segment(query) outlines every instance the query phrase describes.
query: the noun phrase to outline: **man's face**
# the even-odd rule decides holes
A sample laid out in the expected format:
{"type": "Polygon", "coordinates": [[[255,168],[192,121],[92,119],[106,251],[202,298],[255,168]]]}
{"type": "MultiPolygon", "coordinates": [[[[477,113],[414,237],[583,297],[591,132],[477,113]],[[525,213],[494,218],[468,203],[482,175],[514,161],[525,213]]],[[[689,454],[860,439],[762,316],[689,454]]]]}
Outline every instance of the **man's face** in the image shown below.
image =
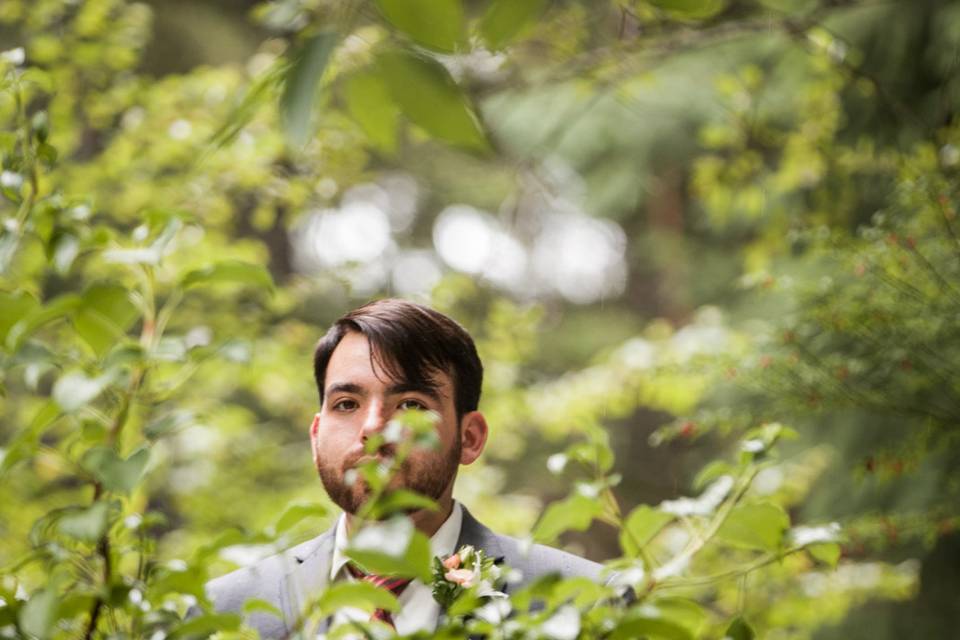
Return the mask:
{"type": "MultiPolygon", "coordinates": [[[[323,404],[311,427],[311,439],[314,461],[325,488],[331,499],[347,513],[355,513],[367,498],[368,486],[360,479],[348,484],[344,475],[363,461],[371,459],[363,447],[367,439],[380,432],[396,413],[407,409],[430,410],[438,416],[435,428],[439,439],[439,447],[433,450],[414,449],[405,461],[390,486],[394,488],[407,488],[437,500],[450,491],[461,457],[460,437],[453,397],[454,391],[451,378],[440,371],[433,377],[437,387],[431,390],[413,388],[401,380],[393,380],[371,357],[370,346],[366,337],[356,332],[348,332],[333,351],[326,370],[323,404]]],[[[382,456],[391,454],[388,448],[374,455],[382,456]]]]}

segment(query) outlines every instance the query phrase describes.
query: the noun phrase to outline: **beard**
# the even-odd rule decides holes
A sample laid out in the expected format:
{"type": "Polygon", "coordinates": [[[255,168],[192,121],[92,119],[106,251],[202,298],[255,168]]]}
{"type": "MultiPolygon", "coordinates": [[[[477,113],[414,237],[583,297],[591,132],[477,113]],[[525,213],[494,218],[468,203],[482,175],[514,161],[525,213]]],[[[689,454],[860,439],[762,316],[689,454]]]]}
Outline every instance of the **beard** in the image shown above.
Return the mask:
{"type": "MultiPolygon", "coordinates": [[[[454,442],[449,452],[415,450],[404,461],[389,482],[387,492],[403,488],[425,496],[435,501],[439,499],[451,484],[458,470],[461,447],[459,436],[454,442]]],[[[328,495],[333,502],[347,513],[353,515],[360,509],[369,497],[371,492],[369,487],[360,474],[356,474],[353,482],[349,483],[344,479],[348,468],[339,468],[324,457],[321,451],[318,456],[317,467],[320,478],[328,495]]]]}

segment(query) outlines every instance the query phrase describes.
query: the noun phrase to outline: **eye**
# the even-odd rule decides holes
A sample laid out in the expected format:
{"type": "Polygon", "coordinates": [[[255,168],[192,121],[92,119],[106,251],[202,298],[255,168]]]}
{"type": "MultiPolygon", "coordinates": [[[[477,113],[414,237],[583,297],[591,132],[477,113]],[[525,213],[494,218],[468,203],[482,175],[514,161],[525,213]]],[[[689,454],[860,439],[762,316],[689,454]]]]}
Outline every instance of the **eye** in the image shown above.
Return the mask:
{"type": "Polygon", "coordinates": [[[358,404],[355,400],[348,398],[338,400],[332,404],[332,409],[335,411],[344,412],[351,411],[358,408],[358,404]]]}
{"type": "Polygon", "coordinates": [[[404,410],[415,410],[422,411],[427,410],[426,404],[414,399],[406,399],[401,401],[397,408],[404,410]]]}

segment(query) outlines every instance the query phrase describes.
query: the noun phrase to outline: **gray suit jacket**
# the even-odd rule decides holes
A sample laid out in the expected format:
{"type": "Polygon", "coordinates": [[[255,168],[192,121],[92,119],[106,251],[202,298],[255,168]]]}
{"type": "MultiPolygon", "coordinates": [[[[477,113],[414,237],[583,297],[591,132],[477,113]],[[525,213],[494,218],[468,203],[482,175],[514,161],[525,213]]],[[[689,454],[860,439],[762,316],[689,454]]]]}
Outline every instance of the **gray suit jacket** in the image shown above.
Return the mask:
{"type": "MultiPolygon", "coordinates": [[[[269,602],[282,612],[282,619],[268,613],[256,612],[250,614],[247,623],[258,630],[262,638],[283,638],[293,628],[306,604],[328,585],[334,545],[334,527],[317,537],[279,554],[267,558],[249,567],[238,570],[213,580],[207,584],[207,592],[217,611],[241,613],[245,601],[255,598],[269,602]]],[[[503,558],[504,564],[521,572],[522,580],[511,588],[519,589],[543,574],[555,573],[565,577],[583,576],[599,581],[601,565],[563,551],[540,545],[533,545],[523,554],[519,540],[496,534],[479,522],[464,507],[462,527],[456,548],[469,544],[484,550],[490,557],[503,558]]],[[[313,633],[325,631],[328,621],[324,621],[313,633]]]]}

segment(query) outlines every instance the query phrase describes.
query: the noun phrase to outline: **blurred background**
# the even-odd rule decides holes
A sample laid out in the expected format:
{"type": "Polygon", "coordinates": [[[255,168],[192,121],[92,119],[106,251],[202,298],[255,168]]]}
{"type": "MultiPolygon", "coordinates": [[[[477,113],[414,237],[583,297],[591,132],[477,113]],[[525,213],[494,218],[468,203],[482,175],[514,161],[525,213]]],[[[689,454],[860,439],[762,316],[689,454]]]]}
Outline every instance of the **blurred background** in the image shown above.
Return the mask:
{"type": "MultiPolygon", "coordinates": [[[[125,305],[97,307],[110,326],[92,330],[84,307],[104,282],[139,291],[140,281],[115,269],[138,258],[98,253],[156,245],[163,255],[150,286],[161,306],[175,297],[145,394],[131,401],[124,444],[153,443],[145,483],[130,496],[130,512],[156,515],[148,531],[162,562],[194,554],[226,530],[239,533],[217,545],[212,575],[318,533],[334,520],[308,456],[307,428],[318,405],[311,372],[312,346],[334,319],[373,297],[400,296],[432,304],[461,322],[476,338],[487,370],[482,407],[492,428],[482,463],[462,470],[456,496],[494,530],[528,537],[546,505],[566,497],[580,476],[555,455],[585,438],[610,440],[621,510],[697,493],[696,474],[713,461],[735,458],[738,438],[750,428],[778,421],[796,431],[753,490],[784,507],[793,523],[842,525],[842,554],[835,568],[798,556],[707,589],[711,621],[740,609],[766,638],[960,638],[960,536],[958,526],[960,381],[960,266],[955,215],[960,147],[960,4],[943,0],[651,0],[397,3],[320,0],[239,1],[5,0],[0,3],[0,44],[6,65],[34,73],[31,108],[47,113],[50,144],[58,153],[33,188],[46,202],[31,236],[8,224],[0,241],[4,296],[26,291],[43,305],[75,292],[87,302],[10,334],[20,315],[0,324],[6,339],[0,441],[0,566],[7,567],[30,548],[35,519],[89,490],[70,478],[70,457],[102,431],[96,413],[79,413],[23,436],[66,368],[106,361],[110,346],[145,326],[125,305]],[[185,276],[225,259],[263,267],[195,288],[185,276]],[[270,540],[263,534],[289,505],[314,505],[311,517],[270,540]],[[173,219],[176,236],[155,245],[173,219]]],[[[599,562],[622,556],[618,528],[588,519],[555,542],[599,562]]],[[[14,221],[28,186],[4,160],[5,216],[14,221]]],[[[705,573],[722,561],[719,551],[700,560],[705,573]]],[[[12,123],[20,107],[9,98],[2,107],[12,123]]]]}

